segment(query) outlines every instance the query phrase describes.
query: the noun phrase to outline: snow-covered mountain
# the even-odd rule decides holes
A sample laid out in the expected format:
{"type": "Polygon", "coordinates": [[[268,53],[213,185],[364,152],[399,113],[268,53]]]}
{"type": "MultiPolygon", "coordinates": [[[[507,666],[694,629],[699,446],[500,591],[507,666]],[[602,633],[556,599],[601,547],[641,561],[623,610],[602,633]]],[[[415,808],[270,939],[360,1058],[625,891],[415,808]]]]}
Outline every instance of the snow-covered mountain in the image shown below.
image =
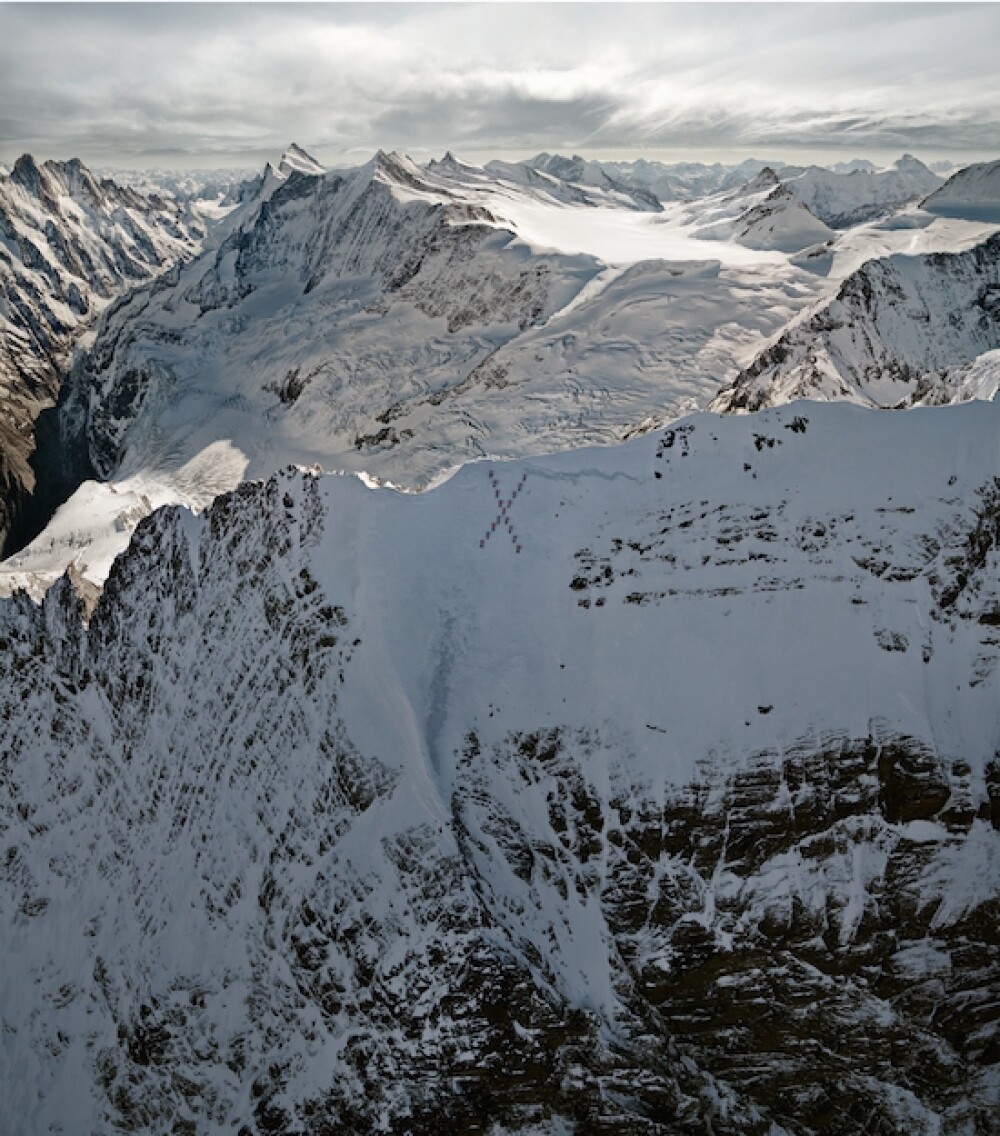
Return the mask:
{"type": "Polygon", "coordinates": [[[697,200],[704,197],[737,189],[769,170],[822,222],[838,230],[891,214],[922,199],[942,185],[942,178],[913,156],[906,153],[889,168],[880,170],[870,162],[859,160],[836,164],[830,168],[815,166],[804,167],[750,158],[738,164],[666,163],[642,159],[635,161],[601,161],[543,153],[523,164],[571,183],[601,185],[644,191],[664,202],[697,200]]]}
{"type": "Polygon", "coordinates": [[[774,251],[789,254],[797,254],[818,245],[831,245],[837,234],[810,212],[781,181],[774,168],[766,166],[749,179],[738,186],[708,196],[688,205],[685,212],[695,225],[699,238],[706,240],[726,240],[749,249],[774,251]]]}
{"type": "Polygon", "coordinates": [[[677,201],[688,202],[718,193],[736,189],[751,181],[766,169],[777,170],[783,178],[803,173],[802,167],[788,165],[772,160],[748,159],[736,164],[689,162],[667,163],[645,159],[638,159],[633,161],[603,161],[599,163],[608,176],[622,184],[649,190],[663,202],[677,201]]]}
{"type": "Polygon", "coordinates": [[[359,170],[323,177],[269,170],[259,201],[247,203],[247,219],[205,256],[135,295],[103,325],[89,358],[85,380],[91,454],[101,475],[116,473],[128,455],[147,461],[150,436],[163,429],[158,413],[184,417],[188,399],[196,420],[217,431],[219,422],[206,419],[207,404],[247,411],[238,442],[260,443],[261,453],[247,452],[251,476],[273,469],[272,450],[284,440],[288,459],[321,460],[342,449],[359,453],[399,443],[398,431],[389,426],[401,403],[416,395],[432,395],[464,379],[498,344],[560,311],[600,269],[594,258],[532,251],[453,177],[425,171],[401,155],[380,153],[359,170]]]}
{"type": "Polygon", "coordinates": [[[923,201],[922,208],[930,212],[953,216],[978,218],[1000,222],[1000,160],[988,163],[975,164],[958,171],[940,188],[923,201]]]}
{"type": "Polygon", "coordinates": [[[875,172],[861,167],[845,174],[814,166],[791,176],[782,176],[783,184],[816,216],[833,228],[842,229],[894,213],[908,205],[918,202],[942,185],[942,179],[916,158],[908,154],[895,162],[891,169],[875,172]]]}
{"type": "Polygon", "coordinates": [[[284,153],[279,163],[278,171],[287,177],[294,171],[314,176],[322,175],[325,171],[325,167],[316,159],[297,144],[293,142],[284,153]]]}
{"type": "Polygon", "coordinates": [[[424,495],[368,488],[358,479],[292,471],[224,496],[201,518],[170,508],[143,522],[86,624],[65,581],[38,607],[23,596],[0,602],[0,1099],[3,1136],[51,1133],[485,1133],[748,1134],[993,1133],[1000,1103],[997,1072],[1000,884],[1000,405],[980,403],[901,415],[805,403],[748,417],[696,416],[623,446],[509,463],[475,462],[424,495]]]}
{"type": "Polygon", "coordinates": [[[699,239],[697,218],[638,210],[599,188],[573,186],[519,165],[537,184],[463,164],[449,155],[423,169],[400,155],[379,154],[361,169],[318,174],[269,168],[254,194],[220,224],[204,254],[127,297],[103,322],[64,407],[63,422],[107,487],[86,486],[43,536],[8,565],[17,584],[52,579],[71,561],[97,582],[141,515],[170,500],[202,507],[244,478],[266,476],[289,462],[361,471],[418,489],[462,461],[488,454],[509,456],[619,440],[653,418],[674,417],[708,401],[790,317],[829,285],[777,252],[749,250],[732,241],[699,239]]]}
{"type": "Polygon", "coordinates": [[[843,282],[835,298],[796,320],[712,403],[715,410],[754,410],[803,398],[844,399],[875,407],[900,407],[995,396],[1000,375],[989,359],[977,368],[970,381],[968,364],[1000,347],[1000,235],[995,235],[966,252],[893,256],[868,262],[843,282]]]}
{"type": "Polygon", "coordinates": [[[237,167],[225,167],[216,169],[179,169],[159,170],[110,168],[102,174],[120,185],[127,185],[146,194],[155,194],[193,205],[211,219],[218,212],[212,207],[217,203],[224,208],[232,207],[241,200],[249,184],[259,180],[260,174],[259,168],[237,167]]]}
{"type": "MultiPolygon", "coordinates": [[[[734,220],[731,225],[732,239],[745,247],[757,249],[771,249],[789,253],[800,252],[814,245],[825,244],[834,238],[834,232],[811,212],[785,185],[777,184],[763,199],[734,220]]],[[[755,191],[761,183],[767,184],[777,176],[768,168],[748,185],[747,190],[755,191]]]]}
{"type": "MultiPolygon", "coordinates": [[[[177,501],[200,509],[247,477],[266,477],[289,462],[358,471],[408,488],[421,489],[459,463],[484,456],[514,457],[619,440],[711,403],[780,335],[835,296],[842,281],[873,256],[969,249],[996,227],[913,209],[840,232],[817,220],[789,189],[805,170],[747,162],[738,167],[703,167],[716,191],[653,210],[582,160],[540,155],[539,164],[492,162],[480,169],[448,154],[422,168],[401,155],[381,153],[361,168],[328,170],[294,144],[278,163],[239,190],[240,203],[213,225],[202,256],[138,290],[106,316],[57,418],[63,452],[76,455],[76,492],[37,538],[0,567],[0,592],[26,586],[37,596],[68,567],[98,585],[139,520],[157,506],[177,501]]],[[[957,324],[934,347],[937,371],[925,373],[919,401],[985,396],[993,380],[989,358],[964,373],[985,347],[970,341],[953,353],[957,324]]],[[[791,390],[823,396],[825,388],[792,383],[791,390]]]]}
{"type": "Polygon", "coordinates": [[[161,196],[145,194],[107,179],[98,181],[79,160],[38,162],[24,154],[0,180],[0,402],[4,411],[0,425],[0,549],[17,534],[37,478],[32,464],[37,417],[56,401],[70,355],[82,329],[118,295],[196,252],[206,233],[201,219],[181,204],[161,196]]]}

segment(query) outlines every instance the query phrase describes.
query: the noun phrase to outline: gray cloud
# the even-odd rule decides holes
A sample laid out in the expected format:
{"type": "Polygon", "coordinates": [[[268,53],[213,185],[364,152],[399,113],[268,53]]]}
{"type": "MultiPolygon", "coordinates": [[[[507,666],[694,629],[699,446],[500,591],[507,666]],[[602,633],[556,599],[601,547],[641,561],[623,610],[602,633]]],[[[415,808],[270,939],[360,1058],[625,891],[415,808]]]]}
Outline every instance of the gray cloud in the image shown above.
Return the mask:
{"type": "Polygon", "coordinates": [[[450,148],[469,155],[549,150],[630,151],[786,148],[872,152],[904,148],[987,155],[1000,151],[1000,89],[993,56],[1000,37],[1000,6],[989,4],[716,5],[706,4],[280,5],[0,5],[0,160],[10,161],[26,148],[44,157],[76,154],[95,164],[138,165],[176,155],[177,164],[258,163],[294,138],[332,164],[381,147],[405,148],[420,158],[450,148]]]}

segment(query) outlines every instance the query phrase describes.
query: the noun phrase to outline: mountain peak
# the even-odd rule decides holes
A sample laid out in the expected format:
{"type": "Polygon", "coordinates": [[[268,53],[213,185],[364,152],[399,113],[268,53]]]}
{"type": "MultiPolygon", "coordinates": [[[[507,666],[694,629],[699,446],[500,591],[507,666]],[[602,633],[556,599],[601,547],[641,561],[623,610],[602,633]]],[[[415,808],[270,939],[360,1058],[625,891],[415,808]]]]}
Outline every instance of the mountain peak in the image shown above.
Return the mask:
{"type": "Polygon", "coordinates": [[[774,191],[781,187],[781,181],[773,167],[765,165],[761,170],[742,186],[738,189],[738,195],[742,197],[770,190],[774,191]]]}
{"type": "Polygon", "coordinates": [[[458,159],[451,150],[448,150],[440,160],[432,159],[424,168],[429,171],[435,171],[447,174],[462,174],[476,169],[458,159]]]}
{"type": "Polygon", "coordinates": [[[379,148],[373,159],[373,176],[379,177],[381,181],[416,189],[427,189],[423,171],[409,157],[394,150],[387,153],[379,148]]]}
{"type": "Polygon", "coordinates": [[[89,169],[79,158],[72,158],[65,161],[46,161],[42,168],[45,174],[52,178],[61,189],[73,197],[89,200],[92,204],[99,205],[104,201],[104,196],[98,183],[89,169]]]}
{"type": "Polygon", "coordinates": [[[894,168],[901,172],[916,173],[932,173],[923,162],[906,152],[903,156],[894,163],[894,168]]]}
{"type": "Polygon", "coordinates": [[[42,175],[40,168],[30,153],[24,153],[16,160],[10,174],[12,180],[31,192],[36,192],[40,184],[42,175]]]}
{"type": "Polygon", "coordinates": [[[282,155],[277,171],[286,176],[294,172],[298,172],[313,176],[320,176],[326,172],[325,167],[295,142],[292,142],[282,155]]]}

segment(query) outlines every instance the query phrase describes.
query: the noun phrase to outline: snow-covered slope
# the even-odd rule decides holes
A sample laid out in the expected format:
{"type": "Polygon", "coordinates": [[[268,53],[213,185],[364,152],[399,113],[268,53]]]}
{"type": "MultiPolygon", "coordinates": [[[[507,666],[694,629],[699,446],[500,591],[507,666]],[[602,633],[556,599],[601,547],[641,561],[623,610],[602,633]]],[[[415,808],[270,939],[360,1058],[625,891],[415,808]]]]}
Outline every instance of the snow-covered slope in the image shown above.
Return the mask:
{"type": "Polygon", "coordinates": [[[1000,406],[981,403],[895,415],[844,405],[797,405],[750,417],[695,417],[627,445],[510,463],[476,462],[424,495],[369,489],[358,479],[291,472],[223,497],[202,517],[165,509],[142,524],[85,627],[66,584],[37,607],[23,597],[0,602],[0,1130],[7,1133],[409,1133],[824,1134],[993,1132],[1000,1101],[997,1072],[1000,882],[1000,480],[1000,406]]]}
{"type": "Polygon", "coordinates": [[[749,248],[762,249],[774,249],[785,252],[798,252],[817,244],[824,244],[834,237],[833,231],[819,219],[785,186],[778,186],[770,192],[763,202],[753,207],[740,217],[735,224],[733,239],[749,248]]]}
{"type": "Polygon", "coordinates": [[[897,161],[891,169],[875,172],[864,169],[856,169],[848,173],[840,173],[814,166],[792,176],[782,176],[783,184],[814,214],[833,228],[842,229],[891,214],[910,204],[917,202],[942,185],[942,179],[917,159],[907,154],[897,161]]]}
{"type": "Polygon", "coordinates": [[[905,407],[926,400],[937,403],[993,395],[988,383],[968,383],[965,365],[1000,346],[1000,233],[965,252],[951,254],[897,255],[869,262],[845,280],[835,298],[797,320],[746,369],[712,404],[716,410],[753,410],[802,398],[845,399],[872,406],[905,407]]]}
{"type": "Polygon", "coordinates": [[[923,201],[922,208],[928,211],[948,216],[968,217],[1000,222],[1000,161],[972,165],[957,172],[939,189],[923,201]]]}
{"type": "Polygon", "coordinates": [[[829,244],[836,234],[815,216],[784,186],[774,168],[766,166],[747,181],[689,204],[684,211],[701,239],[731,241],[747,249],[766,250],[790,254],[799,253],[812,246],[829,244]]]}
{"type": "Polygon", "coordinates": [[[83,328],[116,296],[196,252],[206,232],[202,220],[183,205],[155,194],[148,195],[105,179],[99,181],[77,160],[37,164],[29,154],[18,159],[9,174],[0,174],[0,406],[0,549],[17,533],[35,485],[35,424],[39,414],[55,403],[69,356],[83,328]]]}
{"type": "Polygon", "coordinates": [[[353,470],[419,488],[462,461],[488,454],[509,456],[617,440],[645,424],[704,405],[784,323],[828,285],[776,252],[750,250],[728,240],[702,241],[691,218],[638,211],[591,187],[586,201],[565,200],[550,189],[583,194],[584,189],[517,166],[543,185],[526,184],[447,158],[422,169],[402,156],[381,154],[360,170],[313,175],[270,169],[254,196],[226,219],[203,256],[132,295],[105,319],[64,410],[68,433],[79,427],[93,468],[111,483],[100,506],[94,485],[86,485],[45,534],[4,568],[5,581],[38,588],[70,562],[98,582],[136,522],[139,506],[174,500],[200,508],[245,477],[265,476],[290,462],[353,470]]]}

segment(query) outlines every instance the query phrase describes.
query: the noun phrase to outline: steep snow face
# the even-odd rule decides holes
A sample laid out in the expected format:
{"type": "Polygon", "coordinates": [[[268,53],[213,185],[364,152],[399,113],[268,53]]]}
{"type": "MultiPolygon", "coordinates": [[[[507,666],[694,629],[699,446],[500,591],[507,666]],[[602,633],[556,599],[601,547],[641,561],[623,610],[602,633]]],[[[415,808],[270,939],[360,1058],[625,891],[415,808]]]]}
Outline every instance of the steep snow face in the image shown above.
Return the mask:
{"type": "Polygon", "coordinates": [[[957,172],[938,190],[930,195],[922,204],[922,209],[939,214],[1000,222],[1000,160],[989,163],[975,164],[957,172]]]}
{"type": "Polygon", "coordinates": [[[627,445],[512,463],[476,462],[421,496],[366,488],[358,479],[291,472],[223,497],[202,518],[167,509],[143,523],[85,627],[66,584],[36,607],[22,597],[0,603],[0,1015],[4,1120],[21,1136],[64,1131],[408,1132],[719,1133],[988,1131],[1000,1100],[996,1075],[1000,826],[998,623],[1000,619],[1000,407],[983,403],[896,415],[804,403],[750,417],[697,416],[627,445]]]}
{"type": "Polygon", "coordinates": [[[838,173],[819,167],[811,167],[800,173],[782,179],[786,188],[816,216],[831,227],[841,229],[891,214],[910,204],[917,202],[942,185],[942,179],[912,155],[904,155],[891,169],[880,172],[858,169],[848,173],[838,173]]]}
{"type": "Polygon", "coordinates": [[[117,295],[196,252],[206,232],[202,219],[187,208],[159,195],[146,195],[106,179],[99,181],[77,160],[37,164],[30,155],[23,155],[9,173],[0,174],[0,398],[4,411],[0,432],[0,549],[15,536],[36,483],[31,454],[35,449],[35,422],[42,411],[55,403],[71,351],[84,327],[117,295]]]}
{"type": "Polygon", "coordinates": [[[898,255],[867,263],[843,283],[835,299],[799,319],[754,361],[712,405],[719,410],[752,410],[801,398],[846,399],[871,406],[906,407],[926,400],[938,402],[993,395],[989,382],[968,384],[964,365],[1000,346],[1000,235],[995,235],[965,253],[910,256],[898,255]]]}

